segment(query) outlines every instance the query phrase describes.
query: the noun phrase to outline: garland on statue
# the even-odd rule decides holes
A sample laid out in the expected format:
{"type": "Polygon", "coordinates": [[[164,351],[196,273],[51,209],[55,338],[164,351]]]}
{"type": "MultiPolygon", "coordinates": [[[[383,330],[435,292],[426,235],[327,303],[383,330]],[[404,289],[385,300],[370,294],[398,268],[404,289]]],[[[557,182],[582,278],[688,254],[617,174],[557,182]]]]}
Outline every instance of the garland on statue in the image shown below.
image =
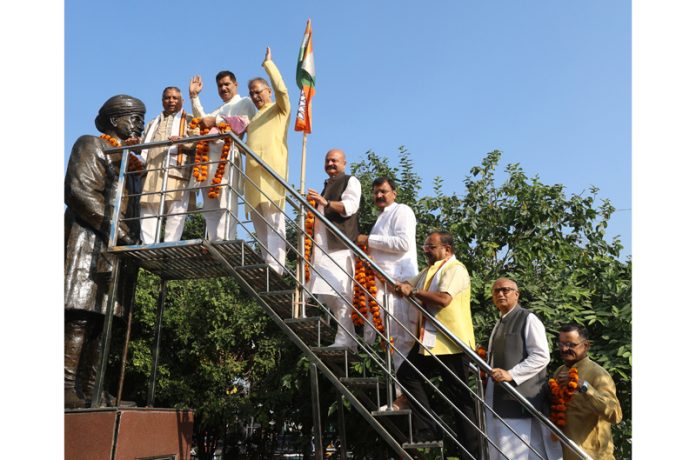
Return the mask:
{"type": "MultiPolygon", "coordinates": [[[[199,182],[204,182],[208,178],[209,145],[210,141],[202,140],[197,143],[192,174],[195,180],[199,182]]],[[[226,164],[231,148],[232,138],[226,137],[222,148],[221,155],[212,183],[217,185],[209,188],[208,193],[208,198],[215,199],[220,197],[220,187],[219,185],[222,181],[224,175],[226,164]]],[[[231,126],[224,122],[220,122],[217,126],[220,133],[226,133],[231,131],[231,126]]],[[[190,130],[194,130],[200,127],[201,118],[193,118],[189,125],[190,130]]],[[[202,128],[199,135],[206,135],[211,131],[207,128],[202,128]]]]}
{"type": "Polygon", "coordinates": [[[579,377],[577,368],[573,367],[568,370],[569,382],[562,387],[559,384],[554,378],[550,378],[548,383],[552,395],[552,399],[550,419],[559,427],[563,428],[566,424],[566,416],[567,406],[578,386],[579,377]]]}
{"type": "MultiPolygon", "coordinates": [[[[143,164],[133,155],[128,154],[128,163],[127,170],[130,172],[139,171],[143,169],[143,164]]],[[[105,140],[114,147],[120,147],[121,145],[119,140],[109,135],[105,134],[101,134],[98,138],[105,140]]]]}

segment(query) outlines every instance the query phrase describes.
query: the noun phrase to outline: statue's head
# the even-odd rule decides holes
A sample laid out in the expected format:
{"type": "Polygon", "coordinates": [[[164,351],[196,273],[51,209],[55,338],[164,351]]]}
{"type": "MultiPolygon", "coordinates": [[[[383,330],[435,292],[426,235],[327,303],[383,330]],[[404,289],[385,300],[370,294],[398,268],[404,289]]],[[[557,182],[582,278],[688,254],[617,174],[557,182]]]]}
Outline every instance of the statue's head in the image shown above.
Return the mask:
{"type": "Polygon", "coordinates": [[[144,126],[144,116],[146,109],[144,104],[140,99],[126,95],[117,95],[108,99],[102,106],[99,111],[98,115],[95,119],[95,124],[98,130],[103,133],[115,136],[122,140],[132,137],[137,137],[141,136],[144,126]]]}

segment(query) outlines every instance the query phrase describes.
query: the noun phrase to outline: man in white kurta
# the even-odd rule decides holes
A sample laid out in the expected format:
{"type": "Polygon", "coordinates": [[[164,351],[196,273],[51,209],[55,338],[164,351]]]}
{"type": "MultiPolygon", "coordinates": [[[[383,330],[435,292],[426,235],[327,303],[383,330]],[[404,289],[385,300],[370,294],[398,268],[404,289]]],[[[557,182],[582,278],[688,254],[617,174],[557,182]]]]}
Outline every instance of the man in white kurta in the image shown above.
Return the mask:
{"type": "MultiPolygon", "coordinates": [[[[231,240],[236,238],[236,228],[238,220],[238,203],[243,190],[241,176],[241,156],[235,146],[228,159],[235,167],[228,164],[225,169],[220,196],[216,198],[208,198],[208,188],[203,188],[203,208],[209,240],[213,241],[222,239],[231,240]]],[[[231,71],[224,70],[217,74],[216,79],[219,97],[223,100],[223,104],[212,112],[206,114],[198,96],[202,88],[202,82],[200,76],[195,76],[191,79],[189,90],[194,116],[204,118],[202,125],[207,127],[219,124],[224,121],[229,122],[229,117],[238,117],[245,118],[247,125],[256,112],[256,108],[249,97],[242,97],[237,93],[238,86],[235,75],[231,71]]],[[[209,160],[210,161],[208,178],[204,181],[195,183],[203,187],[213,185],[214,172],[220,159],[223,141],[219,140],[210,143],[209,160]]]]}
{"type": "MultiPolygon", "coordinates": [[[[543,401],[539,390],[546,377],[546,367],[551,360],[544,326],[536,315],[518,305],[519,294],[516,282],[506,278],[499,278],[492,286],[492,298],[501,315],[491,334],[488,350],[489,364],[493,368],[486,386],[485,402],[491,407],[501,404],[504,397],[508,406],[519,404],[510,399],[503,388],[497,388],[497,382],[514,382],[513,386],[538,408],[539,401],[543,401]],[[521,355],[527,355],[522,359],[512,359],[518,362],[506,369],[510,363],[496,362],[496,354],[499,362],[504,359],[503,350],[496,348],[495,344],[505,344],[504,350],[507,354],[513,352],[504,341],[516,340],[519,336],[524,349],[521,355]],[[512,317],[518,319],[519,329],[508,329],[506,325],[512,317]]],[[[551,439],[551,432],[547,427],[520,408],[520,412],[513,417],[503,415],[503,419],[516,433],[512,432],[486,408],[486,422],[487,434],[492,442],[500,448],[505,457],[489,442],[489,460],[506,459],[517,460],[538,459],[537,455],[529,449],[528,443],[547,460],[562,460],[560,443],[551,439]]],[[[502,408],[495,411],[500,413],[502,408]]]]}
{"type": "MultiPolygon", "coordinates": [[[[190,162],[193,153],[192,146],[179,144],[177,145],[145,149],[140,153],[146,162],[147,174],[143,183],[142,195],[140,200],[141,208],[141,240],[143,244],[155,244],[161,195],[165,172],[164,168],[168,158],[169,164],[163,213],[166,216],[164,242],[178,241],[182,234],[189,202],[189,193],[187,189],[191,173],[190,162]]],[[[162,98],[163,110],[157,117],[149,122],[145,129],[143,142],[147,143],[185,137],[191,117],[183,109],[183,99],[178,87],[166,87],[163,92],[162,98]]]]}
{"type": "MultiPolygon", "coordinates": [[[[417,221],[413,211],[409,206],[395,202],[397,194],[395,184],[388,178],[381,177],[373,180],[373,200],[380,213],[369,235],[360,235],[357,240],[358,244],[367,244],[370,257],[393,279],[399,281],[413,278],[418,272],[417,265],[416,230],[417,221]]],[[[383,299],[386,292],[389,316],[382,312],[382,317],[386,321],[390,321],[390,334],[394,341],[394,346],[398,351],[393,354],[394,369],[395,373],[414,344],[417,330],[418,312],[408,299],[400,297],[385,288],[383,283],[378,281],[377,300],[384,309],[383,299]]],[[[364,339],[369,345],[375,340],[376,330],[366,323],[364,331],[364,339]]],[[[402,392],[397,385],[396,391],[398,397],[402,392]]],[[[372,318],[369,311],[368,319],[372,318]]]]}
{"type": "MultiPolygon", "coordinates": [[[[351,337],[355,334],[354,325],[351,318],[352,308],[354,265],[353,253],[340,240],[329,233],[327,227],[317,218],[314,224],[314,248],[312,254],[312,269],[308,290],[316,296],[320,302],[329,307],[338,324],[338,328],[334,343],[329,346],[347,347],[355,351],[357,347],[356,341],[351,337]],[[333,244],[328,243],[330,238],[334,240],[333,244]]],[[[307,198],[316,202],[317,212],[323,214],[351,240],[357,238],[358,227],[357,216],[361,195],[361,184],[357,178],[345,175],[346,161],[344,152],[338,149],[330,149],[325,158],[325,170],[329,176],[321,193],[309,188],[307,198]]]]}

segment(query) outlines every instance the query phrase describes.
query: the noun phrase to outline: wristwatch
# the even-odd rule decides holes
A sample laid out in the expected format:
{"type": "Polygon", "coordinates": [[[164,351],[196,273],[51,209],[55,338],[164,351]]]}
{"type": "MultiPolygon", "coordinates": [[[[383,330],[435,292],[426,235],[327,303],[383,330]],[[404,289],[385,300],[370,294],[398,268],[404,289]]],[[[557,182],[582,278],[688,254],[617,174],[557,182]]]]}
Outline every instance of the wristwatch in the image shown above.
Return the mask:
{"type": "Polygon", "coordinates": [[[579,387],[578,392],[583,394],[587,392],[589,387],[589,385],[587,381],[584,381],[582,385],[582,386],[579,387]]]}

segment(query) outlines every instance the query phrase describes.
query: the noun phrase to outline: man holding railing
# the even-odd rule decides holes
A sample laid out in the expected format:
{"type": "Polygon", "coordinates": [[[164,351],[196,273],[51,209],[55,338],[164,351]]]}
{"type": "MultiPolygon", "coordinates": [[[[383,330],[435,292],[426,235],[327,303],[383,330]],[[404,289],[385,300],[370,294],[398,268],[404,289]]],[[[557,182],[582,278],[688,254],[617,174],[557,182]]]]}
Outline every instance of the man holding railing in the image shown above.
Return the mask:
{"type": "MultiPolygon", "coordinates": [[[[162,198],[161,194],[165,173],[164,169],[167,157],[169,155],[169,164],[164,201],[164,215],[158,218],[162,221],[167,214],[164,238],[164,242],[179,241],[183,232],[186,214],[188,209],[190,192],[186,189],[190,179],[191,172],[190,165],[193,145],[177,144],[179,145],[158,147],[142,150],[141,155],[146,161],[147,174],[144,180],[141,199],[141,240],[143,244],[153,244],[156,240],[156,231],[160,204],[162,198]]],[[[183,99],[179,88],[172,86],[165,88],[162,95],[163,111],[154,119],[149,122],[145,129],[143,143],[171,140],[176,140],[185,136],[192,117],[183,110],[183,99]]]]}
{"type": "MultiPolygon", "coordinates": [[[[359,235],[356,241],[359,245],[366,245],[370,256],[378,266],[392,278],[398,280],[409,279],[417,274],[416,229],[417,222],[414,212],[408,205],[396,202],[397,194],[395,181],[385,177],[378,177],[373,182],[372,187],[374,205],[379,209],[379,215],[369,235],[359,235]]],[[[378,282],[377,301],[385,308],[383,301],[386,297],[389,313],[402,324],[400,325],[382,312],[381,317],[390,322],[390,334],[393,339],[395,348],[402,353],[393,353],[394,371],[398,370],[404,359],[401,354],[406,356],[413,346],[419,312],[410,303],[391,292],[382,282],[378,282]]],[[[395,409],[403,408],[407,402],[405,397],[401,393],[401,389],[397,384],[396,389],[397,398],[394,402],[395,409]]],[[[375,329],[366,324],[363,335],[366,342],[372,344],[376,336],[375,329]]],[[[368,320],[372,316],[368,310],[368,320]]]]}
{"type": "MultiPolygon", "coordinates": [[[[238,85],[235,74],[228,70],[221,70],[216,76],[217,89],[223,104],[215,110],[207,114],[200,101],[199,94],[203,86],[201,78],[198,74],[190,80],[189,91],[194,116],[201,118],[201,127],[212,128],[223,122],[227,122],[235,133],[242,137],[244,130],[257,111],[249,97],[241,97],[238,93],[238,85]]],[[[242,193],[241,182],[242,161],[238,150],[235,146],[231,151],[230,164],[226,166],[223,182],[233,190],[229,194],[227,189],[217,197],[209,197],[209,188],[203,188],[203,208],[208,237],[212,241],[223,239],[236,239],[237,204],[242,193]],[[229,233],[225,233],[229,224],[229,233]],[[225,214],[228,219],[222,219],[225,214]]],[[[216,170],[221,157],[223,142],[219,140],[209,143],[209,170],[216,170]]],[[[202,188],[214,185],[214,174],[209,174],[208,178],[201,183],[202,188]]]]}
{"type": "Polygon", "coordinates": [[[486,389],[485,402],[513,429],[515,434],[487,409],[486,422],[489,439],[500,448],[505,457],[503,457],[493,445],[489,446],[490,459],[495,460],[504,458],[525,460],[538,458],[529,449],[528,444],[549,459],[562,459],[560,442],[551,439],[551,431],[540,422],[532,417],[517,400],[497,382],[510,382],[538,411],[547,412],[543,405],[549,405],[542,388],[546,380],[546,368],[550,360],[549,350],[544,327],[538,317],[518,304],[519,294],[517,283],[507,278],[500,278],[493,283],[491,291],[493,302],[501,315],[492,332],[489,343],[488,354],[489,363],[492,368],[486,389]]]}
{"type": "MultiPolygon", "coordinates": [[[[288,176],[288,159],[287,132],[290,120],[291,109],[289,95],[280,73],[271,59],[271,50],[267,47],[265,57],[262,65],[268,74],[271,84],[261,77],[250,80],[248,86],[250,96],[258,111],[247,127],[248,145],[277,175],[286,180],[288,176]],[[277,100],[273,102],[271,92],[271,85],[277,100]]],[[[283,212],[285,204],[285,187],[253,159],[247,157],[245,186],[246,212],[251,219],[266,262],[278,274],[283,275],[286,254],[285,237],[285,216],[283,212]]]]}
{"type": "MultiPolygon", "coordinates": [[[[354,259],[352,251],[335,235],[331,232],[319,221],[314,222],[314,238],[315,246],[312,257],[313,269],[308,289],[330,308],[339,325],[334,342],[331,346],[345,346],[355,350],[357,346],[355,340],[350,337],[354,334],[354,325],[351,318],[353,289],[352,277],[354,273],[354,259]]],[[[353,242],[359,233],[358,213],[361,195],[361,183],[356,177],[345,174],[346,160],[344,152],[339,149],[332,149],[326,154],[324,168],[329,177],[326,181],[321,193],[309,188],[307,198],[317,203],[317,211],[321,213],[353,242]]]]}
{"type": "MultiPolygon", "coordinates": [[[[432,321],[423,315],[419,322],[419,342],[414,345],[408,355],[407,362],[400,367],[396,377],[415,401],[410,403],[413,416],[414,437],[418,442],[437,438],[438,427],[429,415],[430,405],[425,384],[417,369],[428,378],[438,375],[442,376],[441,390],[464,415],[455,414],[458,441],[466,448],[469,454],[460,451],[459,458],[479,458],[479,433],[475,427],[476,419],[473,399],[466,385],[468,373],[468,360],[463,350],[436,328],[432,321]]],[[[395,292],[406,297],[410,296],[419,301],[423,307],[459,339],[473,349],[475,341],[470,305],[471,289],[469,274],[464,264],[457,259],[453,252],[453,237],[449,232],[437,231],[428,236],[423,247],[428,266],[415,277],[404,283],[397,284],[395,292]]]]}

